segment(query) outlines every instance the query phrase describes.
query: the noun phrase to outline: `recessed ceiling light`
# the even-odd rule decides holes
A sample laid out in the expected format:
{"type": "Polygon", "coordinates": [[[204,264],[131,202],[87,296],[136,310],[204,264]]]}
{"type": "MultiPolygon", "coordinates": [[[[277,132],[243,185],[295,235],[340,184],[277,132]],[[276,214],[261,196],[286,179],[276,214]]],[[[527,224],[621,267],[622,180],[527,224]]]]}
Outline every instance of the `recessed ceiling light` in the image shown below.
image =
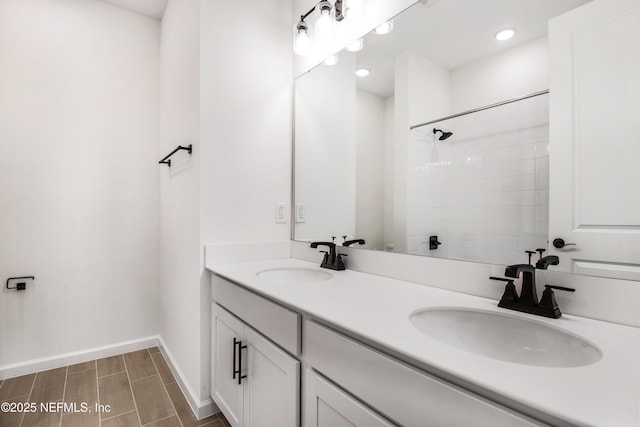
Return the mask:
{"type": "Polygon", "coordinates": [[[364,39],[360,38],[346,46],[346,50],[352,52],[354,52],[362,50],[363,46],[363,40],[364,39]]]}
{"type": "Polygon", "coordinates": [[[356,70],[355,73],[358,77],[365,77],[369,75],[370,74],[370,70],[366,68],[360,68],[356,70]]]}
{"type": "Polygon", "coordinates": [[[392,21],[387,21],[374,29],[373,31],[375,34],[382,35],[390,33],[393,29],[393,25],[392,21]]]}
{"type": "Polygon", "coordinates": [[[511,39],[515,34],[515,30],[511,29],[505,29],[500,31],[495,34],[495,38],[499,41],[505,41],[511,39]]]}
{"type": "Polygon", "coordinates": [[[331,56],[327,58],[324,62],[325,65],[332,66],[337,64],[339,60],[338,55],[331,55],[331,56]]]}

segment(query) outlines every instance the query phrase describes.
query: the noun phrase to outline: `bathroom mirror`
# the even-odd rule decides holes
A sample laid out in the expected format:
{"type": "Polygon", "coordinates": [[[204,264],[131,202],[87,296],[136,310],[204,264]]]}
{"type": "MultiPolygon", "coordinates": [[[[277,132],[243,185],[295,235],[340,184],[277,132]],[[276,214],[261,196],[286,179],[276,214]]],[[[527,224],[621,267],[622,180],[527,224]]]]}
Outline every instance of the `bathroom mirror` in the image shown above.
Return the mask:
{"type": "MultiPolygon", "coordinates": [[[[363,50],[352,52],[344,50],[295,80],[295,196],[293,215],[295,240],[308,241],[363,238],[367,243],[359,248],[505,265],[527,262],[530,250],[534,261],[542,248],[545,255],[571,251],[572,236],[567,234],[563,249],[548,243],[561,236],[549,234],[551,148],[550,140],[548,20],[586,4],[589,0],[441,0],[432,2],[419,2],[389,21],[391,32],[374,31],[363,38],[363,50]],[[509,34],[499,32],[513,29],[512,38],[504,40],[509,34]]],[[[553,268],[580,273],[639,280],[640,270],[635,266],[598,270],[596,261],[580,265],[578,256],[553,268]]]]}

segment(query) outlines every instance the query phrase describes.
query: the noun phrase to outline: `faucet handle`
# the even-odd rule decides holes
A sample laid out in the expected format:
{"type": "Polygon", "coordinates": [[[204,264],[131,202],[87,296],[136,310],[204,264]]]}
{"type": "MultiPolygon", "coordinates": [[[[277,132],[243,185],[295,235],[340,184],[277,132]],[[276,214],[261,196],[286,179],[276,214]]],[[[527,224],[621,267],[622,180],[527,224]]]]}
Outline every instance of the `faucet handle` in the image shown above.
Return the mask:
{"type": "Polygon", "coordinates": [[[513,282],[513,279],[490,276],[490,279],[505,282],[507,282],[505,289],[500,301],[499,306],[502,306],[503,303],[509,304],[510,303],[517,303],[519,299],[517,293],[516,288],[513,282]]]}
{"type": "Polygon", "coordinates": [[[536,254],[536,251],[530,251],[528,250],[524,252],[528,254],[528,264],[531,265],[532,265],[532,255],[536,254]]]}
{"type": "Polygon", "coordinates": [[[566,287],[553,285],[546,284],[545,287],[545,289],[553,289],[565,291],[569,292],[573,292],[577,291],[573,288],[566,287]]]}
{"type": "Polygon", "coordinates": [[[549,310],[553,313],[553,317],[557,318],[561,317],[562,314],[559,308],[553,291],[554,289],[559,290],[571,292],[575,292],[575,289],[566,287],[551,285],[546,284],[544,291],[538,307],[549,310]]]}

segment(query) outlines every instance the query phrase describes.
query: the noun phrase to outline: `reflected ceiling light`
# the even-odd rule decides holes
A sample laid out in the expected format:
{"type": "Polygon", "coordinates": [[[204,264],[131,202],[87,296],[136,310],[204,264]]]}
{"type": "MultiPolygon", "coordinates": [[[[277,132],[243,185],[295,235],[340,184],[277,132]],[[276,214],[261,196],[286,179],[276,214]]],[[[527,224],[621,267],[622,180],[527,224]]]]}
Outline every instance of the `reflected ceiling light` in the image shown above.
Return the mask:
{"type": "Polygon", "coordinates": [[[317,6],[318,11],[319,9],[320,14],[316,22],[315,26],[317,36],[321,39],[328,39],[332,37],[334,32],[333,23],[331,16],[332,7],[331,3],[327,0],[322,0],[317,6]]]}
{"type": "Polygon", "coordinates": [[[296,25],[297,34],[294,43],[294,53],[301,56],[304,56],[309,54],[311,50],[311,44],[310,40],[308,36],[308,25],[304,21],[304,17],[301,17],[301,21],[296,25]]]}
{"type": "Polygon", "coordinates": [[[325,65],[331,66],[335,65],[339,62],[339,58],[337,54],[334,54],[327,58],[324,62],[325,65]]]}
{"type": "Polygon", "coordinates": [[[365,12],[363,2],[363,0],[348,0],[346,4],[345,12],[345,16],[346,16],[348,20],[357,20],[363,17],[365,12]]]}
{"type": "Polygon", "coordinates": [[[355,74],[359,77],[365,77],[369,75],[370,74],[370,70],[366,68],[358,68],[357,70],[356,68],[355,74]]]}
{"type": "Polygon", "coordinates": [[[511,39],[515,34],[515,30],[510,28],[511,29],[506,29],[499,31],[495,34],[495,38],[499,41],[505,41],[511,39]]]}
{"type": "Polygon", "coordinates": [[[351,52],[355,52],[359,51],[363,49],[363,39],[359,38],[348,45],[346,46],[346,50],[351,52]]]}
{"type": "Polygon", "coordinates": [[[374,29],[373,31],[375,34],[382,35],[390,33],[393,29],[393,22],[391,21],[387,21],[374,29]]]}

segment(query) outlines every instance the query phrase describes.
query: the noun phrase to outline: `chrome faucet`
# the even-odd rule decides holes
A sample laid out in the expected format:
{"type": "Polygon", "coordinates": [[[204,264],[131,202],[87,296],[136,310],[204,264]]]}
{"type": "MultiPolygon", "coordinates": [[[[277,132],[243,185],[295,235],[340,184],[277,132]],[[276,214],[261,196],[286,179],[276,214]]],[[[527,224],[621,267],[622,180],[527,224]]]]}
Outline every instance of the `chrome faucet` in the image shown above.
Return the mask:
{"type": "Polygon", "coordinates": [[[547,256],[539,259],[535,267],[529,264],[519,264],[506,267],[505,272],[507,278],[491,277],[489,279],[507,282],[503,295],[498,305],[500,307],[528,313],[553,318],[557,318],[561,317],[561,312],[557,304],[553,289],[574,292],[576,289],[551,285],[546,285],[541,299],[538,302],[535,279],[536,275],[536,269],[546,269],[551,265],[559,265],[559,260],[557,256],[547,256]],[[522,285],[519,297],[512,278],[518,278],[522,274],[522,285]]]}

